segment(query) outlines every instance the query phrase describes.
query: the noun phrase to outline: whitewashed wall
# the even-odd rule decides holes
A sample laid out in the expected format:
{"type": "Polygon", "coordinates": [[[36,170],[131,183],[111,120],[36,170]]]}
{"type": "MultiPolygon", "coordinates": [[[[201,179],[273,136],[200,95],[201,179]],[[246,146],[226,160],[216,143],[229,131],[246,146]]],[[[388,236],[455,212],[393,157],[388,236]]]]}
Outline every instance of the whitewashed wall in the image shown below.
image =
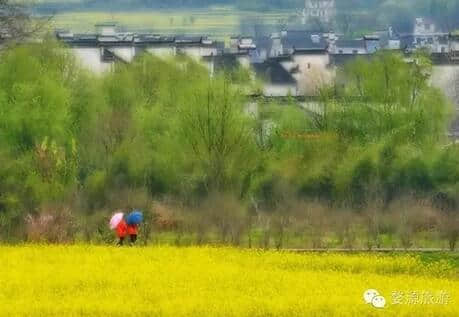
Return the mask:
{"type": "Polygon", "coordinates": [[[149,52],[149,53],[159,57],[165,57],[172,56],[176,55],[176,48],[173,46],[150,46],[152,47],[147,47],[146,51],[149,52]]]}
{"type": "Polygon", "coordinates": [[[250,62],[250,57],[247,55],[239,55],[238,57],[237,55],[237,60],[241,66],[245,68],[249,68],[251,67],[250,62]]]}
{"type": "Polygon", "coordinates": [[[439,88],[455,103],[456,107],[459,112],[459,65],[437,65],[433,67],[433,72],[431,77],[431,81],[432,85],[439,88]]]}
{"type": "Polygon", "coordinates": [[[213,47],[201,47],[200,54],[201,57],[209,56],[213,56],[217,55],[217,48],[213,47]]]}
{"type": "Polygon", "coordinates": [[[133,58],[134,59],[136,53],[135,46],[119,47],[118,46],[116,47],[109,48],[110,51],[120,59],[128,63],[132,62],[133,58]]]}
{"type": "Polygon", "coordinates": [[[366,54],[367,52],[365,48],[361,48],[343,47],[336,47],[334,53],[345,54],[366,54]],[[355,51],[357,52],[354,52],[355,51]]]}
{"type": "Polygon", "coordinates": [[[109,71],[113,70],[113,62],[103,62],[101,58],[101,49],[96,47],[97,48],[72,48],[72,52],[73,52],[77,60],[83,68],[91,71],[97,74],[102,74],[109,71]]]}
{"type": "Polygon", "coordinates": [[[316,54],[312,55],[306,54],[295,54],[293,57],[294,64],[299,66],[299,72],[292,75],[298,83],[298,93],[310,96],[316,95],[317,89],[322,86],[331,82],[334,76],[334,71],[328,67],[330,61],[329,54],[316,54]]]}

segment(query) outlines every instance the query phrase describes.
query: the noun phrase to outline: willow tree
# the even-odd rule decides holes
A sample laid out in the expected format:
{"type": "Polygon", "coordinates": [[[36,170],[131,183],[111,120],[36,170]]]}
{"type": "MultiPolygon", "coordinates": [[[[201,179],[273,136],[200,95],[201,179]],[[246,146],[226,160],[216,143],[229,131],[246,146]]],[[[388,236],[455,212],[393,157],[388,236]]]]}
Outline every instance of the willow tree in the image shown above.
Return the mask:
{"type": "Polygon", "coordinates": [[[395,194],[410,192],[429,192],[435,190],[435,185],[430,175],[431,159],[447,141],[447,131],[451,110],[450,103],[440,90],[430,85],[431,63],[427,56],[420,53],[407,58],[399,54],[385,52],[377,54],[371,59],[359,59],[345,66],[339,76],[338,94],[326,101],[325,129],[337,135],[346,148],[343,154],[344,160],[336,170],[335,181],[346,197],[353,196],[361,204],[373,191],[373,196],[391,200],[395,194]]]}
{"type": "Polygon", "coordinates": [[[419,144],[429,142],[440,142],[446,135],[447,123],[450,116],[451,106],[446,98],[440,90],[431,86],[429,80],[432,69],[428,57],[420,53],[407,58],[395,53],[379,53],[370,59],[359,59],[347,65],[340,71],[336,84],[336,94],[327,96],[325,103],[327,129],[332,130],[341,136],[364,142],[376,141],[391,135],[398,138],[402,142],[414,142],[419,144]]]}
{"type": "Polygon", "coordinates": [[[207,82],[204,86],[194,92],[188,101],[181,105],[179,112],[179,119],[182,135],[186,145],[185,150],[189,151],[189,158],[194,160],[197,165],[205,174],[205,185],[208,190],[225,190],[240,184],[241,179],[254,162],[255,140],[251,118],[244,110],[246,103],[245,99],[241,93],[233,88],[226,78],[222,77],[207,82]]]}

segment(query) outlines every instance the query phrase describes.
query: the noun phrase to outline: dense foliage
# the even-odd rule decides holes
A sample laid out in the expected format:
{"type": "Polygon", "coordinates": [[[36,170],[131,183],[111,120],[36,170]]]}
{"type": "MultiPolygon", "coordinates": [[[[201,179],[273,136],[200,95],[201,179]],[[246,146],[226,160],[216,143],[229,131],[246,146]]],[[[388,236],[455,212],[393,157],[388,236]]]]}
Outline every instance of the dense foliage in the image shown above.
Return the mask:
{"type": "MultiPolygon", "coordinates": [[[[459,149],[445,138],[450,106],[444,96],[428,84],[430,62],[420,54],[407,64],[400,55],[380,54],[370,61],[358,60],[343,69],[335,84],[320,91],[320,112],[306,113],[292,99],[289,106],[279,107],[262,99],[248,107],[245,92],[250,83],[228,73],[209,78],[206,68],[186,57],[167,59],[145,56],[128,65],[117,64],[114,72],[98,77],[81,70],[67,50],[51,42],[22,46],[3,52],[0,65],[0,233],[3,238],[40,236],[40,229],[52,220],[51,227],[64,230],[53,232],[53,240],[64,240],[77,232],[89,239],[96,234],[105,235],[107,216],[116,209],[142,208],[156,211],[152,201],[169,201],[179,213],[174,214],[170,229],[198,233],[198,241],[204,241],[209,228],[217,228],[224,242],[240,243],[244,232],[263,231],[268,245],[272,235],[276,236],[278,248],[282,246],[285,229],[294,223],[298,231],[321,237],[310,220],[331,211],[348,210],[369,220],[368,230],[378,235],[381,224],[371,215],[390,210],[396,218],[401,207],[393,205],[405,200],[428,203],[431,212],[438,211],[435,222],[454,247],[458,232],[456,227],[459,191],[459,149]]],[[[413,210],[412,216],[403,214],[404,219],[418,219],[419,211],[413,210]]],[[[410,222],[404,230],[426,228],[410,222]]]]}

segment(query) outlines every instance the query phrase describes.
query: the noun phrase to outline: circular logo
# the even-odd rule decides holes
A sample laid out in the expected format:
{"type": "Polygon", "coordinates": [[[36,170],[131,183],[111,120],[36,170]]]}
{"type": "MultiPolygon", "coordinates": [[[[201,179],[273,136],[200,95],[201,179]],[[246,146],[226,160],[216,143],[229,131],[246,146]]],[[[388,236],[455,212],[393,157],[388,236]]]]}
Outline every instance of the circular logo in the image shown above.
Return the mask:
{"type": "Polygon", "coordinates": [[[374,297],[378,296],[379,294],[379,292],[377,290],[373,289],[369,289],[365,291],[363,295],[364,300],[367,304],[371,304],[374,297]]]}
{"type": "Polygon", "coordinates": [[[380,295],[373,297],[371,304],[376,308],[384,308],[386,304],[386,301],[384,297],[380,295]]]}
{"type": "Polygon", "coordinates": [[[363,296],[365,303],[370,304],[374,307],[377,308],[384,308],[386,304],[386,300],[385,299],[377,290],[373,289],[367,289],[363,294],[363,296]]]}

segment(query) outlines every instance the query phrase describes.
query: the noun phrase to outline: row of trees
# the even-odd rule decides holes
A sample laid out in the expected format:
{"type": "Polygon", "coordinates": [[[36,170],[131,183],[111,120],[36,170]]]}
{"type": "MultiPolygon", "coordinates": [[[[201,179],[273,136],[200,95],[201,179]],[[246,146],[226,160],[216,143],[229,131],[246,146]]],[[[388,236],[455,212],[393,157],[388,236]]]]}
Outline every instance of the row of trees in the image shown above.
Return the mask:
{"type": "MultiPolygon", "coordinates": [[[[344,210],[347,220],[356,219],[356,232],[365,232],[365,223],[357,219],[380,219],[388,209],[397,216],[396,202],[409,199],[429,208],[438,220],[435,227],[447,236],[452,247],[457,239],[459,225],[446,229],[443,224],[458,224],[459,149],[445,139],[450,111],[449,103],[439,91],[428,84],[429,60],[419,54],[412,63],[406,63],[400,55],[381,54],[371,61],[360,60],[345,67],[334,84],[320,90],[321,111],[315,114],[304,112],[293,99],[286,108],[261,100],[247,108],[249,101],[245,95],[249,82],[236,84],[233,75],[223,73],[211,79],[204,67],[184,56],[166,60],[146,55],[129,65],[117,65],[116,71],[98,78],[82,70],[67,50],[50,40],[42,44],[22,45],[3,52],[0,65],[0,234],[3,239],[46,238],[59,242],[79,236],[89,240],[107,235],[106,218],[117,209],[143,208],[149,217],[145,228],[150,233],[155,223],[158,229],[175,231],[179,238],[187,228],[203,242],[208,234],[219,232],[223,241],[237,243],[243,233],[263,232],[269,244],[273,237],[269,232],[288,233],[305,219],[310,224],[316,216],[310,210],[326,210],[317,213],[318,217],[344,210]],[[158,201],[166,201],[169,211],[166,223],[156,206],[158,201]]],[[[307,228],[321,229],[320,222],[307,228]]],[[[428,232],[434,227],[419,227],[428,232]]]]}

